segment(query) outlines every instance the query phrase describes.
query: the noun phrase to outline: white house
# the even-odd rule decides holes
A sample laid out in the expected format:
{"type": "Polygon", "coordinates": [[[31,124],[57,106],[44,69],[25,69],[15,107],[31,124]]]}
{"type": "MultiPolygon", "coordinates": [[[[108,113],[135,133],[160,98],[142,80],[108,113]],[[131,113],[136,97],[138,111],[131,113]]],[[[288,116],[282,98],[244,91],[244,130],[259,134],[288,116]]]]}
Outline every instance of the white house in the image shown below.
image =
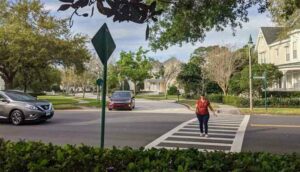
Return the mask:
{"type": "Polygon", "coordinates": [[[286,28],[280,27],[261,27],[259,32],[257,41],[256,45],[256,49],[258,54],[258,60],[259,64],[270,63],[276,65],[283,74],[282,78],[278,80],[278,83],[273,86],[270,90],[287,91],[300,91],[300,28],[284,34],[283,30],[286,28]]]}
{"type": "Polygon", "coordinates": [[[153,76],[158,74],[161,68],[163,67],[165,72],[165,74],[169,72],[173,72],[172,77],[170,74],[168,79],[161,76],[154,77],[150,79],[146,79],[144,82],[144,89],[143,91],[151,92],[157,94],[161,93],[165,93],[169,87],[173,85],[177,85],[176,81],[176,77],[180,71],[180,66],[182,63],[177,58],[173,57],[169,59],[162,63],[158,62],[160,61],[155,61],[153,64],[151,73],[153,76]]]}

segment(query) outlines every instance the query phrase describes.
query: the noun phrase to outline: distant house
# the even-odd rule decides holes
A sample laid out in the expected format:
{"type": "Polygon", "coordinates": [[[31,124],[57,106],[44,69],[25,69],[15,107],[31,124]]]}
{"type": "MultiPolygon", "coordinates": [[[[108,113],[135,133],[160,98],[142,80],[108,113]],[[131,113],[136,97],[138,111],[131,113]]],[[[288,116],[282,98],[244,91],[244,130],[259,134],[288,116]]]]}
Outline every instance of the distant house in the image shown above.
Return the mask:
{"type": "Polygon", "coordinates": [[[0,90],[4,90],[5,89],[4,86],[5,85],[4,82],[0,76],[0,90]]]}
{"type": "Polygon", "coordinates": [[[285,91],[300,91],[300,33],[300,29],[297,29],[287,33],[288,34],[283,34],[283,27],[262,27],[259,32],[257,41],[256,45],[256,49],[258,54],[258,63],[261,64],[266,63],[270,63],[276,65],[283,74],[283,76],[270,90],[285,91]]]}
{"type": "Polygon", "coordinates": [[[180,67],[182,63],[177,58],[173,57],[174,58],[171,58],[162,63],[158,61],[154,61],[152,65],[151,75],[154,76],[150,79],[146,79],[144,82],[144,90],[142,91],[151,92],[155,94],[164,93],[165,93],[169,87],[173,85],[177,85],[176,81],[176,77],[180,71],[180,67]],[[168,79],[163,76],[159,74],[162,68],[164,69],[165,73],[171,70],[172,68],[173,72],[172,76],[168,78],[168,79]]]}

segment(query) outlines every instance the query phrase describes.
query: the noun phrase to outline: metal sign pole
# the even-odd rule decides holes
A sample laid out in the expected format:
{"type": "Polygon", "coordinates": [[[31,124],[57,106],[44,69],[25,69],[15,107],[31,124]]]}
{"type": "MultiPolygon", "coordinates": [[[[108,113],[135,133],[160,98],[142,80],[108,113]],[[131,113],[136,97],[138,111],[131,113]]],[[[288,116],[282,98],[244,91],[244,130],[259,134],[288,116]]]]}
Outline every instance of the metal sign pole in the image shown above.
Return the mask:
{"type": "Polygon", "coordinates": [[[104,148],[105,126],[105,118],[106,102],[106,88],[107,72],[107,63],[105,63],[104,65],[103,63],[104,69],[103,74],[103,78],[102,95],[102,104],[101,119],[102,119],[101,122],[101,148],[104,148]]]}

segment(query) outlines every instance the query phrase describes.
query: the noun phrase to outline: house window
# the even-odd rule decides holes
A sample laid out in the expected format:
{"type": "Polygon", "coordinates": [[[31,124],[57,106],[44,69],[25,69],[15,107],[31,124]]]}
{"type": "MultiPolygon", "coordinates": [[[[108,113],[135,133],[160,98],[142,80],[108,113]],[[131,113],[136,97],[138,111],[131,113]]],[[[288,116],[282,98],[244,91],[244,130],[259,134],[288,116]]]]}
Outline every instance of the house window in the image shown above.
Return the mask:
{"type": "Polygon", "coordinates": [[[290,56],[289,47],[287,46],[285,47],[286,51],[286,61],[289,61],[290,60],[290,56]]]}
{"type": "Polygon", "coordinates": [[[266,63],[266,61],[265,52],[261,53],[260,54],[261,64],[266,63]]]}
{"type": "Polygon", "coordinates": [[[275,49],[275,57],[278,58],[279,56],[279,49],[277,49],[279,48],[275,49]]]}
{"type": "Polygon", "coordinates": [[[297,57],[297,42],[295,42],[297,41],[293,42],[293,58],[296,59],[297,57]]]}

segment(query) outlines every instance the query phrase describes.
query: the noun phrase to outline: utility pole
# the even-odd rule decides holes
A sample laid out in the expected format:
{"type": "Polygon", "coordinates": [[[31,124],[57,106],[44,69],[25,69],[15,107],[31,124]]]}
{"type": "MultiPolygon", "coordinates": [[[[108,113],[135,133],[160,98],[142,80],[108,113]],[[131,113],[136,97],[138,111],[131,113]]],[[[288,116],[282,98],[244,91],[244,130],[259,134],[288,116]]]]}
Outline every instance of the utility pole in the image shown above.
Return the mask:
{"type": "Polygon", "coordinates": [[[251,50],[253,44],[252,37],[250,34],[248,45],[249,49],[249,95],[250,111],[254,110],[253,109],[253,104],[252,100],[253,102],[252,93],[252,65],[251,50]]]}

